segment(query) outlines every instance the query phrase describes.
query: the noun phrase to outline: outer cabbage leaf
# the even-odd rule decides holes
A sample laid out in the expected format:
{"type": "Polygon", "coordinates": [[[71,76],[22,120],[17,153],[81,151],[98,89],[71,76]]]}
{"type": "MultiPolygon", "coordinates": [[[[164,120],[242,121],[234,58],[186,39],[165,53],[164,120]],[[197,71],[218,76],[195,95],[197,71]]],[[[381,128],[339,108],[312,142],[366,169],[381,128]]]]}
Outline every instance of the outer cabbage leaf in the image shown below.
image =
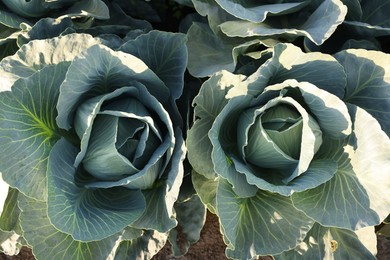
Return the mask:
{"type": "Polygon", "coordinates": [[[23,234],[29,244],[33,245],[33,252],[34,256],[40,259],[86,259],[107,258],[116,248],[118,243],[129,233],[135,237],[140,236],[143,232],[124,229],[124,231],[113,235],[102,240],[89,242],[88,243],[76,241],[69,235],[61,232],[52,225],[47,215],[47,205],[48,204],[24,197],[19,200],[19,206],[22,210],[21,217],[22,227],[24,232],[23,234]]]}
{"type": "Polygon", "coordinates": [[[152,31],[148,33],[141,35],[132,41],[128,41],[118,49],[119,50],[133,55],[144,61],[147,66],[161,79],[170,90],[173,99],[175,100],[182,95],[184,80],[184,73],[187,62],[187,49],[185,45],[186,39],[185,34],[172,33],[166,32],[152,31]]]}
{"type": "Polygon", "coordinates": [[[0,252],[10,256],[18,254],[25,241],[20,235],[22,232],[20,225],[19,217],[20,211],[17,204],[17,200],[19,192],[15,189],[9,187],[9,186],[2,178],[0,172],[0,252]]]}
{"type": "Polygon", "coordinates": [[[237,56],[246,54],[257,48],[265,46],[273,46],[280,42],[291,42],[301,35],[318,45],[323,44],[343,21],[347,12],[347,8],[340,0],[306,1],[295,2],[261,3],[239,0],[233,1],[215,0],[193,0],[195,9],[199,14],[208,18],[208,24],[194,24],[188,32],[189,38],[189,70],[192,75],[199,77],[208,76],[222,69],[234,71],[237,64],[237,56]]]}
{"type": "Polygon", "coordinates": [[[122,259],[150,259],[162,249],[167,241],[168,235],[167,233],[160,233],[154,230],[145,230],[143,234],[137,238],[130,240],[126,240],[121,242],[115,252],[113,259],[121,260],[122,259]]]}
{"type": "Polygon", "coordinates": [[[354,104],[362,108],[369,113],[380,123],[382,130],[386,132],[389,137],[390,135],[390,114],[386,111],[390,111],[390,55],[388,54],[373,51],[361,50],[348,50],[335,54],[335,57],[342,66],[343,66],[347,76],[346,92],[344,98],[346,102],[354,104]]]}
{"type": "Polygon", "coordinates": [[[19,220],[20,209],[18,207],[18,194],[19,194],[18,190],[17,190],[13,188],[9,188],[9,189],[10,190],[6,189],[8,191],[8,195],[5,201],[4,200],[4,205],[0,218],[0,230],[5,231],[13,231],[19,234],[22,234],[22,230],[20,229],[19,220]]]}
{"type": "Polygon", "coordinates": [[[283,3],[284,2],[274,4],[254,5],[247,1],[235,1],[219,0],[215,1],[225,10],[229,13],[241,19],[250,21],[256,23],[264,22],[267,16],[278,15],[286,14],[295,12],[300,10],[309,3],[303,1],[302,2],[288,3],[289,2],[283,3]]]}
{"type": "Polygon", "coordinates": [[[48,39],[53,38],[57,36],[69,34],[74,32],[75,30],[72,28],[74,25],[71,18],[56,19],[52,18],[42,18],[32,26],[29,30],[25,31],[18,35],[17,40],[17,45],[20,46],[29,42],[30,41],[38,39],[48,39]]]}
{"type": "MultiPolygon", "coordinates": [[[[234,75],[226,71],[223,71],[214,75],[208,80],[204,84],[196,98],[193,100],[193,104],[196,105],[194,110],[196,118],[192,127],[188,132],[187,136],[188,158],[194,170],[208,178],[213,179],[215,176],[213,164],[211,160],[212,145],[208,137],[208,133],[215,119],[222,109],[226,104],[228,100],[226,97],[228,91],[234,86],[240,85],[243,80],[243,77],[234,75]],[[218,84],[218,88],[214,87],[218,84]]],[[[242,88],[246,88],[243,82],[242,84],[242,88]]]]}
{"type": "Polygon", "coordinates": [[[230,184],[225,180],[221,179],[218,184],[217,195],[217,212],[223,227],[224,234],[228,240],[233,246],[228,246],[226,253],[228,257],[242,259],[250,259],[258,255],[278,254],[289,248],[293,248],[302,241],[314,222],[302,212],[295,209],[292,204],[289,198],[267,192],[259,191],[254,197],[246,198],[240,198],[234,193],[230,184]]]}
{"type": "Polygon", "coordinates": [[[346,18],[331,37],[321,46],[316,46],[307,40],[305,38],[305,47],[311,51],[318,51],[330,53],[334,53],[347,48],[351,41],[354,41],[354,46],[366,49],[380,50],[386,49],[386,43],[390,35],[390,20],[387,14],[387,11],[390,7],[390,1],[386,0],[382,1],[377,0],[373,1],[365,0],[344,0],[343,2],[348,8],[348,12],[346,18]],[[379,41],[384,43],[382,47],[379,41]]]}
{"type": "MultiPolygon", "coordinates": [[[[53,18],[60,22],[63,19],[68,20],[68,18],[74,19],[79,18],[87,18],[80,24],[73,24],[65,28],[78,28],[91,26],[91,19],[109,19],[109,12],[108,8],[104,2],[100,0],[73,1],[57,2],[58,1],[43,2],[39,0],[25,1],[18,0],[14,1],[4,0],[5,5],[0,2],[0,28],[2,29],[0,35],[0,44],[3,50],[3,45],[8,43],[17,44],[20,48],[29,38],[29,32],[41,18],[53,18]]],[[[43,39],[48,36],[50,37],[59,36],[64,30],[60,30],[59,26],[55,25],[56,29],[55,31],[49,27],[45,28],[49,31],[34,29],[35,39],[43,39]]],[[[4,54],[7,56],[12,54],[15,52],[11,51],[4,54]]],[[[37,27],[41,28],[42,24],[37,27]]],[[[65,24],[61,22],[63,27],[65,24]]]]}
{"type": "Polygon", "coordinates": [[[344,141],[326,140],[317,155],[321,158],[333,158],[339,163],[338,171],[330,181],[311,190],[293,194],[292,199],[295,207],[303,211],[322,225],[337,227],[353,230],[357,230],[361,228],[380,224],[387,217],[390,206],[388,199],[390,195],[390,181],[388,177],[390,166],[390,160],[388,156],[390,152],[390,141],[387,135],[382,131],[378,122],[364,110],[350,104],[349,109],[353,124],[353,133],[344,141]]]}
{"type": "MultiPolygon", "coordinates": [[[[281,37],[285,36],[294,38],[298,36],[305,36],[317,45],[323,44],[328,37],[335,31],[337,26],[343,22],[347,11],[346,7],[342,3],[341,1],[330,1],[324,0],[309,17],[302,16],[302,18],[296,17],[290,18],[278,17],[286,23],[290,23],[294,26],[287,26],[283,27],[284,23],[274,20],[252,21],[246,16],[237,21],[228,21],[220,25],[223,32],[230,37],[249,37],[253,36],[270,37],[281,37]]],[[[283,8],[280,8],[281,12],[272,15],[275,16],[282,15],[286,13],[288,14],[293,11],[300,12],[305,12],[296,4],[306,5],[305,1],[295,4],[292,9],[283,10],[283,8]]],[[[272,7],[275,7],[279,4],[275,4],[266,8],[267,12],[272,13],[272,7]]]]}
{"type": "Polygon", "coordinates": [[[4,180],[13,187],[17,188],[26,195],[42,201],[46,200],[47,189],[46,178],[47,159],[50,151],[55,142],[60,138],[59,130],[55,123],[55,118],[57,114],[55,108],[59,93],[59,86],[64,79],[66,74],[67,64],[63,63],[57,66],[48,66],[38,72],[27,78],[16,81],[11,91],[0,92],[1,105],[0,118],[0,128],[2,134],[0,138],[0,145],[4,151],[10,151],[0,155],[2,164],[1,169],[4,180]]]}
{"type": "Polygon", "coordinates": [[[44,40],[34,41],[24,45],[15,55],[4,58],[0,63],[0,73],[2,78],[0,90],[2,91],[11,89],[11,87],[16,80],[20,78],[26,78],[48,65],[54,65],[63,62],[68,62],[72,60],[82,52],[92,45],[100,43],[100,41],[87,34],[72,34],[60,37],[44,40]]]}
{"type": "Polygon", "coordinates": [[[116,233],[122,230],[140,217],[144,211],[146,206],[145,200],[140,190],[133,190],[120,187],[105,189],[87,189],[78,186],[76,182],[78,169],[73,166],[74,160],[79,150],[64,139],[60,139],[54,146],[50,154],[48,166],[48,213],[51,221],[54,226],[58,227],[61,231],[71,235],[75,239],[81,241],[90,241],[103,239],[116,233]]]}
{"type": "Polygon", "coordinates": [[[175,205],[175,209],[177,214],[178,228],[171,230],[169,234],[169,242],[171,243],[173,254],[176,257],[182,256],[186,254],[191,245],[195,243],[199,240],[201,231],[203,227],[206,220],[206,208],[197,195],[193,195],[192,197],[187,200],[183,202],[179,202],[175,205]]]}
{"type": "MultiPolygon", "coordinates": [[[[347,28],[353,31],[358,35],[365,37],[376,36],[374,37],[381,36],[390,35],[390,20],[388,16],[386,10],[390,9],[390,0],[385,0],[381,1],[377,0],[371,1],[364,0],[360,2],[360,7],[362,12],[360,17],[353,17],[354,19],[349,19],[345,21],[347,28]],[[356,18],[361,18],[357,20],[356,18]]],[[[355,10],[358,8],[356,6],[355,10]]]]}
{"type": "Polygon", "coordinates": [[[376,238],[373,226],[364,228],[354,232],[347,230],[329,227],[324,227],[316,223],[307,235],[303,242],[302,242],[294,249],[273,257],[277,260],[282,259],[328,259],[357,259],[361,258],[374,260],[376,253],[376,238]]]}
{"type": "Polygon", "coordinates": [[[215,35],[206,23],[194,22],[189,29],[187,33],[188,38],[189,60],[188,68],[191,74],[197,77],[205,77],[222,70],[234,71],[237,64],[239,55],[249,52],[250,49],[254,49],[264,44],[268,45],[272,42],[258,40],[248,41],[241,39],[236,39],[229,38],[223,35],[215,35]]]}
{"type": "Polygon", "coordinates": [[[291,44],[279,44],[273,48],[273,56],[261,66],[251,75],[247,78],[248,86],[248,93],[252,95],[256,96],[263,92],[267,86],[283,82],[290,79],[295,79],[300,82],[309,82],[317,87],[335,95],[340,98],[344,96],[347,77],[342,67],[335,58],[329,55],[320,53],[305,53],[299,48],[291,44]]]}
{"type": "Polygon", "coordinates": [[[196,191],[196,193],[199,197],[202,202],[207,208],[211,213],[216,214],[216,192],[218,183],[215,179],[211,179],[207,178],[200,174],[194,171],[192,171],[191,176],[194,188],[196,191]]]}

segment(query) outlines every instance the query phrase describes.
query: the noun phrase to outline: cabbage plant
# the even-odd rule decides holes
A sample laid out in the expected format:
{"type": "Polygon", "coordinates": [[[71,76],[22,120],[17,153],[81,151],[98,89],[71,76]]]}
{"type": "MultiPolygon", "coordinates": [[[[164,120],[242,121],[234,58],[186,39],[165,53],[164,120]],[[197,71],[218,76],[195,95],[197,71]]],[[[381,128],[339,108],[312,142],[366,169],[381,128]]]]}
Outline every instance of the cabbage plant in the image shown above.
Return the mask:
{"type": "Polygon", "coordinates": [[[208,76],[222,69],[233,71],[237,63],[237,56],[250,52],[264,45],[269,47],[274,45],[278,42],[291,42],[300,37],[304,37],[314,44],[319,45],[324,43],[344,20],[347,13],[347,8],[341,0],[292,1],[288,0],[274,1],[216,0],[192,0],[193,4],[197,13],[202,16],[207,17],[207,22],[195,22],[188,31],[189,43],[189,71],[196,77],[208,76]]]}
{"type": "Polygon", "coordinates": [[[0,169],[3,179],[10,187],[0,221],[0,230],[13,230],[22,237],[38,259],[105,259],[112,256],[121,259],[150,258],[160,250],[167,240],[170,230],[177,225],[174,204],[178,197],[183,175],[183,161],[186,153],[182,131],[182,121],[176,102],[183,92],[183,77],[187,60],[186,37],[182,34],[152,31],[125,43],[115,50],[103,45],[102,41],[89,35],[76,33],[45,40],[35,40],[23,45],[15,55],[3,59],[0,63],[1,86],[0,99],[0,145],[2,152],[0,156],[0,169]]]}
{"type": "Polygon", "coordinates": [[[388,45],[390,41],[390,19],[388,13],[390,6],[390,0],[378,0],[374,1],[368,0],[343,0],[343,3],[349,8],[344,22],[338,27],[336,31],[323,45],[319,46],[314,45],[310,42],[305,40],[305,44],[306,48],[312,51],[330,52],[333,53],[345,48],[359,48],[379,50],[387,49],[389,51],[388,45]]]}
{"type": "Polygon", "coordinates": [[[226,255],[233,259],[251,259],[263,255],[272,255],[277,259],[375,259],[376,250],[374,226],[380,224],[390,213],[390,123],[388,111],[390,111],[390,55],[381,52],[358,49],[345,50],[333,56],[319,53],[303,53],[300,48],[290,44],[277,44],[271,55],[251,76],[236,75],[226,71],[218,72],[205,81],[194,101],[194,123],[189,131],[187,140],[188,158],[194,169],[192,177],[197,193],[210,210],[218,215],[227,248],[226,255]]]}
{"type": "Polygon", "coordinates": [[[35,27],[35,39],[51,38],[59,35],[58,31],[62,31],[69,27],[73,26],[72,21],[78,20],[77,24],[74,28],[88,28],[94,19],[109,19],[109,10],[106,4],[101,0],[82,0],[84,1],[75,0],[0,0],[0,43],[1,49],[0,54],[0,58],[13,54],[25,41],[19,38],[34,29],[33,28],[38,23],[38,29],[35,27]]]}

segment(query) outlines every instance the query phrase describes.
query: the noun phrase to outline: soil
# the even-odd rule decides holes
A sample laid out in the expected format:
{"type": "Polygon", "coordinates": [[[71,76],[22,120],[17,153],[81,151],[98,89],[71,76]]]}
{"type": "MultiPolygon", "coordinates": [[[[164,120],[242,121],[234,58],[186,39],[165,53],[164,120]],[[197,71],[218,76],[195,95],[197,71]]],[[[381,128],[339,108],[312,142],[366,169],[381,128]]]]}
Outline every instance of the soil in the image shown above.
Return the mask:
{"type": "MultiPolygon", "coordinates": [[[[188,252],[185,256],[178,258],[171,256],[171,251],[169,243],[155,256],[151,260],[200,260],[208,259],[219,260],[226,260],[225,251],[225,246],[219,230],[219,223],[217,218],[214,214],[208,213],[206,222],[201,234],[200,240],[195,244],[191,246],[188,252]]],[[[377,260],[390,260],[390,240],[389,240],[382,236],[378,236],[378,243],[377,247],[378,249],[377,260]]],[[[18,256],[7,256],[3,254],[0,254],[0,260],[35,260],[29,248],[22,248],[18,256]]],[[[260,257],[259,260],[271,260],[271,257],[260,257]]]]}

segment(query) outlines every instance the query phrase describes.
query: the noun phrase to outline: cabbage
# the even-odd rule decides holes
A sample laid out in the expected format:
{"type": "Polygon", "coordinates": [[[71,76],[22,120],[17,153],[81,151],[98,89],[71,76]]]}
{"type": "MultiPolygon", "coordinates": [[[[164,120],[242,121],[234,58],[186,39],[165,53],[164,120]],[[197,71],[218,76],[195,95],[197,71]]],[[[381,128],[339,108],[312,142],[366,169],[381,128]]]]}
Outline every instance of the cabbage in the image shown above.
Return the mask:
{"type": "Polygon", "coordinates": [[[0,95],[0,146],[2,151],[10,151],[1,155],[0,168],[4,181],[14,188],[8,195],[0,223],[1,230],[17,230],[32,248],[35,257],[45,259],[67,258],[102,259],[115,256],[121,259],[142,255],[150,259],[166,243],[170,231],[177,226],[176,214],[173,207],[179,195],[179,189],[184,176],[183,162],[186,151],[184,144],[182,121],[175,102],[182,95],[184,74],[187,58],[186,39],[184,35],[157,31],[151,31],[125,43],[115,50],[103,45],[102,41],[89,35],[76,33],[45,40],[35,40],[26,44],[14,55],[3,59],[0,63],[2,83],[0,95]]]}
{"type": "Polygon", "coordinates": [[[379,224],[387,217],[390,210],[390,138],[390,125],[387,114],[390,109],[389,54],[361,49],[341,51],[333,56],[319,53],[304,53],[296,46],[289,44],[279,44],[274,47],[271,56],[253,73],[247,77],[224,71],[218,72],[205,81],[194,101],[194,123],[187,135],[188,158],[193,168],[192,178],[197,193],[210,210],[218,215],[227,248],[226,253],[230,259],[251,259],[263,255],[272,255],[277,259],[293,259],[354,258],[375,259],[376,250],[374,226],[379,224]]]}

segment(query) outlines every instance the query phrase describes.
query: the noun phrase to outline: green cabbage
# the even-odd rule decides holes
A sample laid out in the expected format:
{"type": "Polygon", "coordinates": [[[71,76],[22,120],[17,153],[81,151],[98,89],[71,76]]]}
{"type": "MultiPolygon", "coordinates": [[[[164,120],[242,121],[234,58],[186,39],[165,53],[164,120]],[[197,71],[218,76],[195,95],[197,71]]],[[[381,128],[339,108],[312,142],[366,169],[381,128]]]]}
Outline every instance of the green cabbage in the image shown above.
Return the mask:
{"type": "Polygon", "coordinates": [[[184,35],[157,31],[152,31],[125,42],[116,51],[104,45],[103,41],[86,34],[70,34],[45,40],[35,40],[26,44],[14,55],[3,59],[0,63],[0,73],[2,80],[0,96],[0,146],[2,151],[10,151],[0,155],[0,169],[3,178],[14,190],[8,196],[0,224],[2,230],[19,230],[37,258],[45,259],[70,258],[96,259],[116,256],[121,259],[139,257],[150,258],[160,250],[167,240],[169,231],[176,227],[177,221],[173,207],[178,197],[184,173],[183,165],[186,149],[184,145],[182,121],[175,102],[182,95],[184,74],[187,58],[186,39],[184,35]]]}
{"type": "Polygon", "coordinates": [[[387,216],[390,210],[390,159],[390,124],[388,118],[390,107],[389,84],[390,55],[381,52],[362,50],[349,50],[340,52],[332,56],[319,53],[304,54],[297,46],[289,44],[277,44],[273,50],[273,55],[250,76],[236,75],[226,71],[216,73],[204,83],[194,101],[194,123],[188,133],[187,142],[188,158],[194,170],[192,176],[197,193],[210,210],[218,215],[227,248],[226,255],[234,259],[251,259],[261,255],[272,255],[277,259],[321,259],[325,257],[375,259],[376,247],[371,245],[375,238],[374,226],[380,224],[387,216]],[[335,243],[339,246],[333,251],[335,243]]]}
{"type": "Polygon", "coordinates": [[[299,37],[303,37],[315,45],[321,45],[327,40],[344,20],[347,13],[347,6],[340,0],[292,1],[288,0],[274,1],[220,0],[193,0],[194,7],[199,15],[207,17],[207,21],[201,20],[195,20],[188,31],[189,43],[189,70],[191,74],[197,77],[209,76],[220,70],[234,71],[237,64],[237,57],[259,49],[263,46],[273,46],[278,42],[293,42],[299,37]]]}

